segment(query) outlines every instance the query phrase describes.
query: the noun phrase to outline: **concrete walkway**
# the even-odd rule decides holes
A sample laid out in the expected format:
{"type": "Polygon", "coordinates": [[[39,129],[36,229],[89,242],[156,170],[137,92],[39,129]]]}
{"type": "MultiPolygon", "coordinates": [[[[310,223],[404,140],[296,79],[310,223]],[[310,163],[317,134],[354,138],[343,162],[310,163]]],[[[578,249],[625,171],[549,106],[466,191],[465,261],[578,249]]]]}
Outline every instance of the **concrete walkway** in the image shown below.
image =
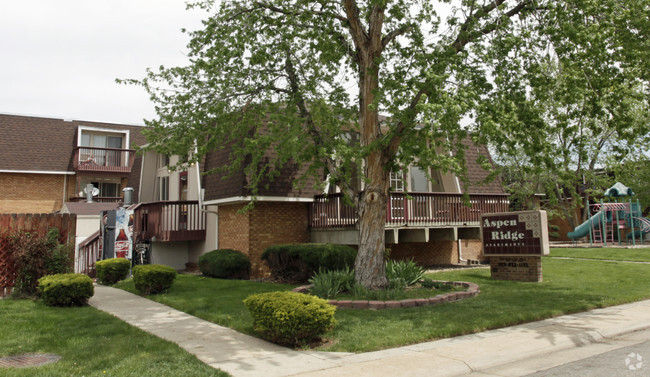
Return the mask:
{"type": "MultiPolygon", "coordinates": [[[[385,350],[360,354],[290,350],[197,318],[158,303],[118,289],[97,285],[90,304],[156,336],[174,342],[210,366],[226,371],[235,377],[260,376],[299,376],[303,377],[330,376],[461,376],[469,374],[487,376],[490,370],[530,358],[604,341],[619,335],[650,328],[650,300],[596,310],[475,334],[385,350]]],[[[513,376],[532,373],[537,370],[511,369],[513,376]]]]}

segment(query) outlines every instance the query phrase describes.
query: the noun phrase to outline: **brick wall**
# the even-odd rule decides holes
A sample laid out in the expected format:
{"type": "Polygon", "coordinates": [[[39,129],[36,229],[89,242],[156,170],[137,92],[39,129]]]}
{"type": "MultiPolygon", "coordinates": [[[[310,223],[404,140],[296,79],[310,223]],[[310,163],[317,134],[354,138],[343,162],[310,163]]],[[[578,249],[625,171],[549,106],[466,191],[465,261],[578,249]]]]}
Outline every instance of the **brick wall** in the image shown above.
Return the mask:
{"type": "Polygon", "coordinates": [[[63,204],[64,192],[64,183],[67,178],[67,187],[65,191],[65,197],[66,199],[74,195],[76,181],[74,175],[35,174],[13,173],[0,173],[0,213],[48,213],[60,210],[63,204]]]}
{"type": "Polygon", "coordinates": [[[238,212],[244,205],[228,205],[219,207],[219,247],[236,249],[248,255],[251,261],[252,267],[251,277],[256,278],[268,276],[269,272],[267,266],[260,258],[262,253],[267,247],[278,244],[293,243],[302,243],[309,242],[310,238],[307,221],[307,205],[303,203],[265,202],[257,202],[253,210],[242,214],[238,212]]]}
{"type": "Polygon", "coordinates": [[[243,205],[227,205],[223,206],[219,206],[218,235],[218,243],[220,249],[232,249],[240,251],[248,255],[249,253],[249,232],[250,212],[238,213],[243,207],[243,205]]]}
{"type": "MultiPolygon", "coordinates": [[[[423,266],[443,265],[465,263],[459,259],[458,246],[457,241],[445,241],[439,240],[426,243],[410,243],[386,244],[390,251],[390,258],[398,260],[412,259],[419,264],[423,266]]],[[[466,239],[461,241],[462,257],[466,260],[478,260],[484,262],[488,260],[482,256],[482,245],[480,240],[466,239]]]]}
{"type": "Polygon", "coordinates": [[[430,266],[444,264],[454,264],[458,263],[458,257],[456,241],[433,241],[426,243],[409,243],[387,244],[387,246],[390,250],[389,258],[397,260],[412,259],[421,266],[430,266]]]}
{"type": "Polygon", "coordinates": [[[490,259],[482,256],[482,243],[480,239],[464,239],[460,241],[461,245],[461,250],[462,258],[466,260],[477,260],[482,262],[486,262],[490,259]]]}

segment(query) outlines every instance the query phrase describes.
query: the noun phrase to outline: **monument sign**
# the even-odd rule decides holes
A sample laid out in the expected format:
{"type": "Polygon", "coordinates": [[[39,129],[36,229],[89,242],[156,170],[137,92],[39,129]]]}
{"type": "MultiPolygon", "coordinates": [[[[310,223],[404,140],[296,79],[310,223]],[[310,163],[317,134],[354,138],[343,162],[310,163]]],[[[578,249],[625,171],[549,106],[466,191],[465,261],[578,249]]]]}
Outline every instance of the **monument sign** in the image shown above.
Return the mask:
{"type": "Polygon", "coordinates": [[[483,246],[483,256],[490,257],[491,273],[493,279],[542,282],[541,256],[549,254],[547,215],[545,211],[521,211],[515,212],[484,214],[481,217],[481,235],[483,246]]]}

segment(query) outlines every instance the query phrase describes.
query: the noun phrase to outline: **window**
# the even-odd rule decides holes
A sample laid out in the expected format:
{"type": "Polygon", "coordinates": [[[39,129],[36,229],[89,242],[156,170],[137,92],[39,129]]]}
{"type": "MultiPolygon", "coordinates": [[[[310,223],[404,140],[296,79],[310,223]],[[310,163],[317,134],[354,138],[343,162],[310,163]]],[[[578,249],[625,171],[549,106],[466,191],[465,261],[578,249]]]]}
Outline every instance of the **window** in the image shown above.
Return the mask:
{"type": "Polygon", "coordinates": [[[121,166],[121,162],[123,159],[121,155],[121,151],[115,150],[106,150],[106,148],[118,149],[122,149],[123,141],[123,136],[118,134],[111,134],[95,132],[89,132],[85,131],[80,135],[80,139],[79,143],[81,147],[88,147],[86,148],[81,148],[80,161],[87,161],[102,166],[121,166]]]}
{"type": "Polygon", "coordinates": [[[404,176],[403,171],[400,171],[396,172],[391,172],[390,175],[390,187],[391,191],[398,192],[403,192],[404,190],[404,176]]]}
{"type": "Polygon", "coordinates": [[[160,154],[158,156],[158,167],[159,169],[168,167],[170,164],[170,158],[168,155],[160,154]]]}
{"type": "Polygon", "coordinates": [[[410,170],[411,172],[411,181],[410,192],[428,192],[429,190],[428,184],[429,182],[426,175],[425,171],[420,168],[416,166],[411,166],[410,170]]]}
{"type": "Polygon", "coordinates": [[[445,192],[444,186],[442,181],[442,177],[440,171],[434,171],[432,175],[433,180],[432,185],[432,192],[445,192]]]}
{"type": "Polygon", "coordinates": [[[159,177],[158,180],[158,200],[163,201],[169,200],[169,179],[168,175],[163,177],[159,177]]]}
{"type": "Polygon", "coordinates": [[[180,197],[179,199],[183,201],[187,200],[188,196],[188,173],[186,172],[182,172],[179,177],[180,181],[179,187],[180,197]]]}
{"type": "Polygon", "coordinates": [[[121,185],[119,183],[103,182],[91,182],[93,186],[99,189],[99,196],[104,197],[110,197],[114,198],[121,197],[120,192],[121,185]]]}

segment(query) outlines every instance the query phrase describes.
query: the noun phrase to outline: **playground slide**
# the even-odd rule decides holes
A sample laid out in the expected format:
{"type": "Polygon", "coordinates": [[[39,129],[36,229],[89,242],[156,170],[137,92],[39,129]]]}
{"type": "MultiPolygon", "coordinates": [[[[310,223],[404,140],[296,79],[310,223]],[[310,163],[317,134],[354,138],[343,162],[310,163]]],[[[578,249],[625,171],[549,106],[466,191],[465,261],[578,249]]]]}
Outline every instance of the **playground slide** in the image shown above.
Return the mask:
{"type": "Polygon", "coordinates": [[[601,221],[601,217],[604,212],[598,212],[589,219],[581,224],[575,228],[573,232],[568,232],[567,237],[575,240],[583,237],[589,235],[590,228],[593,221],[595,227],[599,229],[601,221]]]}
{"type": "Polygon", "coordinates": [[[637,239],[642,239],[643,235],[644,235],[649,232],[650,232],[650,219],[646,218],[638,217],[633,218],[637,221],[637,225],[642,229],[638,229],[633,232],[630,232],[627,236],[628,239],[631,239],[633,236],[637,239]]]}

